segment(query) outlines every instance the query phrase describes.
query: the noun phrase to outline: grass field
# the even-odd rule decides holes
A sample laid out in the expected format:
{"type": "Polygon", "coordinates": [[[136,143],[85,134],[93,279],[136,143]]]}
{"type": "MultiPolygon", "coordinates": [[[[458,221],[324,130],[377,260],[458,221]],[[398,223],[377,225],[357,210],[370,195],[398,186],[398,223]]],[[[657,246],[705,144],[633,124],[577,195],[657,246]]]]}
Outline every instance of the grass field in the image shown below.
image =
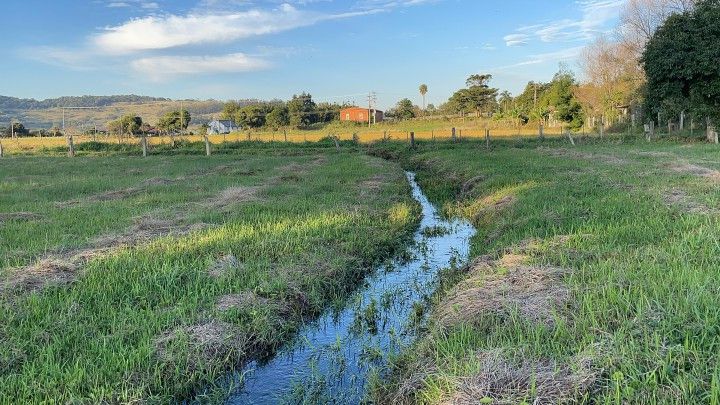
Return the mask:
{"type": "Polygon", "coordinates": [[[442,145],[421,143],[415,153],[396,145],[375,146],[372,153],[400,160],[406,167],[416,170],[425,192],[449,214],[469,218],[479,229],[472,242],[473,264],[463,269],[448,272],[429,309],[431,316],[422,340],[395,361],[393,378],[376,389],[380,403],[557,403],[562,402],[720,404],[720,308],[717,304],[720,290],[720,149],[714,144],[662,142],[650,143],[615,138],[612,142],[595,142],[574,148],[556,142],[507,144],[486,151],[483,144],[442,145]]]}
{"type": "Polygon", "coordinates": [[[290,338],[301,322],[346,295],[376,262],[391,257],[413,232],[418,211],[399,165],[353,152],[338,154],[333,149],[296,151],[291,155],[164,156],[145,159],[123,156],[64,158],[42,157],[10,157],[0,162],[0,403],[87,403],[166,402],[188,398],[203,392],[214,396],[213,383],[247,360],[262,357],[290,338]]]}
{"type": "MultiPolygon", "coordinates": [[[[465,138],[456,143],[420,140],[415,151],[405,142],[358,143],[343,141],[338,152],[332,141],[293,143],[238,142],[214,145],[214,156],[204,157],[202,143],[181,143],[175,148],[156,146],[147,159],[138,158],[135,146],[88,144],[78,151],[80,157],[11,156],[0,161],[0,375],[0,402],[163,402],[191,397],[208,388],[208,402],[223,397],[212,389],[214,381],[245,361],[266,354],[293,335],[299,324],[346,295],[374,263],[401,249],[415,225],[417,213],[400,166],[414,171],[426,194],[448,215],[468,218],[479,230],[471,242],[472,264],[443,271],[438,290],[416,314],[429,313],[418,341],[393,361],[391,376],[378,382],[373,394],[377,403],[720,403],[720,306],[720,149],[694,138],[653,140],[614,136],[604,139],[578,138],[574,147],[563,139],[495,140],[487,150],[484,142],[465,138]]],[[[62,147],[33,153],[59,155],[62,147]]]]}

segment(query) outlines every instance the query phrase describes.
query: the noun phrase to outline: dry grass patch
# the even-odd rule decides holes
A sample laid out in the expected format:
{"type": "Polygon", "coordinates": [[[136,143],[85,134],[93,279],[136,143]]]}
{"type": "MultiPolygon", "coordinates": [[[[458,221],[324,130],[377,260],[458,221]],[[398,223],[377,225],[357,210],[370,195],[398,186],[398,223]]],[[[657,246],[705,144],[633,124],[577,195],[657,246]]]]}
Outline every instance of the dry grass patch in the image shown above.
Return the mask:
{"type": "Polygon", "coordinates": [[[166,363],[171,369],[175,364],[185,365],[187,373],[211,365],[216,362],[231,358],[242,358],[246,353],[249,346],[249,338],[236,327],[230,324],[215,320],[212,320],[195,325],[177,328],[160,336],[155,342],[155,351],[159,359],[166,363]]]}
{"type": "Polygon", "coordinates": [[[670,166],[671,170],[678,173],[689,174],[709,179],[713,181],[720,182],[720,171],[697,165],[685,162],[683,163],[677,163],[670,166]]]}
{"type": "Polygon", "coordinates": [[[686,212],[697,214],[711,214],[717,211],[705,205],[695,201],[684,191],[679,189],[673,189],[661,195],[664,201],[668,206],[677,207],[686,212]]]}
{"type": "Polygon", "coordinates": [[[556,157],[567,157],[575,159],[591,160],[614,165],[625,165],[630,163],[629,161],[614,155],[597,153],[591,153],[568,149],[557,149],[540,147],[538,150],[548,155],[556,157]]]}
{"type": "Polygon", "coordinates": [[[472,376],[460,379],[455,395],[446,404],[460,405],[486,403],[505,405],[524,403],[531,404],[562,404],[579,402],[585,397],[599,376],[599,372],[593,365],[592,357],[586,356],[575,356],[569,364],[562,364],[550,359],[536,359],[526,356],[510,356],[501,349],[478,352],[476,360],[480,369],[472,376]]]}
{"type": "Polygon", "coordinates": [[[229,254],[221,257],[214,262],[208,267],[207,271],[210,276],[214,278],[220,278],[224,276],[228,273],[233,269],[239,268],[243,265],[233,254],[229,254]]]}
{"type": "Polygon", "coordinates": [[[436,310],[435,317],[440,325],[447,327],[463,324],[471,324],[484,315],[493,315],[503,317],[511,316],[515,311],[524,319],[531,322],[553,325],[557,309],[562,308],[569,300],[569,291],[561,281],[568,270],[547,266],[535,266],[527,264],[530,260],[528,256],[517,254],[508,254],[497,260],[492,260],[486,256],[476,259],[470,266],[469,276],[451,291],[436,310]]]}
{"type": "Polygon", "coordinates": [[[30,212],[13,212],[11,213],[0,213],[0,224],[11,221],[32,221],[39,220],[43,217],[38,214],[30,212]]]}
{"type": "Polygon", "coordinates": [[[6,278],[0,285],[0,294],[4,294],[8,291],[19,290],[31,292],[40,290],[50,285],[67,285],[71,283],[75,280],[78,267],[76,263],[59,258],[46,258],[30,266],[18,268],[10,269],[5,277],[6,278]]]}
{"type": "Polygon", "coordinates": [[[269,302],[267,299],[259,296],[251,291],[241,292],[242,293],[224,295],[218,298],[216,309],[220,311],[226,311],[234,309],[239,309],[248,308],[265,305],[269,302]]]}
{"type": "Polygon", "coordinates": [[[255,186],[233,186],[235,187],[230,187],[223,190],[213,198],[208,201],[206,205],[210,208],[222,210],[239,203],[254,201],[259,201],[258,193],[263,187],[255,186]]]}

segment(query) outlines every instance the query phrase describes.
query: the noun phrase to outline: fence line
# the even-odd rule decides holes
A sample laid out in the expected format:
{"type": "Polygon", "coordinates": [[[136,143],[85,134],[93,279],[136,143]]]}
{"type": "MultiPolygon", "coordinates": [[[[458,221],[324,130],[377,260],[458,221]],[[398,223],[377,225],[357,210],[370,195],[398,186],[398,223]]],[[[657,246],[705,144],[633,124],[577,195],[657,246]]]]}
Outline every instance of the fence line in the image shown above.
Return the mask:
{"type": "MultiPolygon", "coordinates": [[[[570,132],[560,127],[522,127],[520,128],[449,128],[417,131],[417,130],[408,131],[399,129],[391,129],[365,130],[354,132],[319,131],[295,130],[281,130],[273,132],[263,132],[241,131],[228,134],[140,136],[128,137],[83,135],[67,137],[29,137],[5,138],[1,140],[4,153],[41,150],[46,148],[69,147],[71,156],[79,144],[94,141],[131,145],[135,145],[146,154],[149,147],[161,145],[173,145],[179,141],[205,143],[206,150],[209,154],[210,145],[219,145],[229,143],[253,141],[270,142],[289,142],[293,143],[314,142],[330,137],[339,141],[354,141],[365,143],[387,140],[394,141],[411,142],[411,132],[413,142],[420,140],[431,141],[472,139],[485,141],[488,148],[492,139],[555,138],[565,137],[574,145],[574,141],[570,132]]],[[[584,134],[592,137],[598,134],[584,134]]]]}

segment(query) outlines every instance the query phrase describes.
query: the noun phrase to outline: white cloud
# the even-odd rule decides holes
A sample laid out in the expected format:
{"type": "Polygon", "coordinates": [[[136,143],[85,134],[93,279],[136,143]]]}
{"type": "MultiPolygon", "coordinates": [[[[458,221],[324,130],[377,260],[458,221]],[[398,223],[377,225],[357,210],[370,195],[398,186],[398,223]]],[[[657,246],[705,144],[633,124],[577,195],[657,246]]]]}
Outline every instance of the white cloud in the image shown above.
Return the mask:
{"type": "Polygon", "coordinates": [[[527,56],[526,60],[514,64],[492,68],[491,70],[504,70],[514,68],[547,63],[554,63],[570,61],[574,60],[580,55],[584,48],[584,46],[577,46],[552,52],[529,55],[527,56]]]}
{"type": "Polygon", "coordinates": [[[591,40],[599,34],[608,30],[608,23],[617,19],[625,0],[579,0],[575,3],[582,16],[577,19],[564,19],[552,21],[548,23],[517,28],[516,32],[505,37],[507,46],[525,45],[529,40],[535,39],[544,42],[586,42],[591,40]]]}
{"type": "Polygon", "coordinates": [[[254,36],[273,34],[315,24],[321,21],[340,19],[375,13],[380,11],[373,10],[332,14],[324,14],[300,10],[289,4],[284,4],[273,10],[254,9],[242,12],[211,14],[199,14],[155,16],[133,19],[121,25],[107,28],[93,38],[94,44],[104,53],[119,54],[172,48],[189,45],[216,43],[224,43],[254,36]]]}
{"type": "Polygon", "coordinates": [[[185,75],[228,73],[238,73],[262,70],[270,67],[270,63],[265,60],[239,53],[220,56],[163,56],[142,58],[131,62],[132,69],[143,76],[154,81],[161,81],[185,75]]]}
{"type": "Polygon", "coordinates": [[[529,38],[529,36],[525,34],[509,34],[511,35],[506,35],[503,39],[508,47],[510,47],[526,45],[529,38]]]}

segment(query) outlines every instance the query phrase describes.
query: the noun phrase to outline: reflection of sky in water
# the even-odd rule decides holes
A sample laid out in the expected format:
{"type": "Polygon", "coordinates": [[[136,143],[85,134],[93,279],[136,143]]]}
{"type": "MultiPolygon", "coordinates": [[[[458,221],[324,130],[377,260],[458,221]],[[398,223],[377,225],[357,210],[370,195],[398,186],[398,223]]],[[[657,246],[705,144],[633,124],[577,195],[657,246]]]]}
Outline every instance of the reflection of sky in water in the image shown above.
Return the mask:
{"type": "Polygon", "coordinates": [[[433,292],[433,281],[438,271],[457,261],[463,261],[467,258],[470,238],[475,231],[467,221],[443,219],[421,191],[412,173],[407,173],[414,197],[422,206],[423,216],[419,230],[415,234],[414,256],[407,262],[395,261],[390,266],[379,268],[374,275],[370,276],[344,309],[327,312],[316,321],[308,324],[302,329],[295,344],[285,348],[266,364],[250,363],[243,372],[245,380],[241,389],[229,398],[228,404],[320,403],[360,403],[363,397],[368,376],[375,372],[382,372],[388,354],[397,352],[413,338],[409,321],[414,305],[433,292]],[[436,236],[432,231],[423,236],[422,229],[447,229],[436,236]]]}

